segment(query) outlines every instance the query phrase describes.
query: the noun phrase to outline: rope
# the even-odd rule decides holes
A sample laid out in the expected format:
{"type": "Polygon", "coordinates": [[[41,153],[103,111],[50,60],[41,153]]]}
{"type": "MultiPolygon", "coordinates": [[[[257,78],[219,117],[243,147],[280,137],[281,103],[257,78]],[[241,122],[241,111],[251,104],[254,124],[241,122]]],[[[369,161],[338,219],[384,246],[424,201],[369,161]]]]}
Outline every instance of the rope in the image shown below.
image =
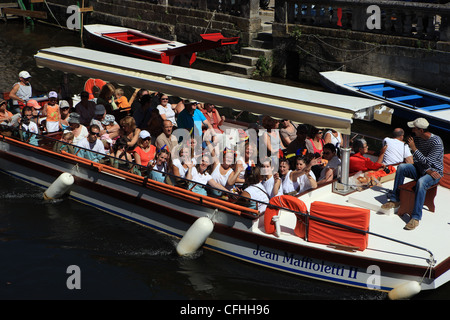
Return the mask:
{"type": "Polygon", "coordinates": [[[202,33],[206,33],[206,32],[209,28],[209,27],[212,22],[212,21],[214,18],[216,11],[217,10],[214,10],[211,18],[208,23],[207,27],[206,27],[204,32],[202,33]]]}
{"type": "Polygon", "coordinates": [[[49,6],[46,0],[44,0],[44,2],[47,8],[54,19],[58,24],[62,29],[62,27],[61,25],[54,15],[49,6]]]}
{"type": "Polygon", "coordinates": [[[428,265],[428,266],[420,282],[421,285],[427,273],[429,272],[429,274],[428,278],[432,277],[431,276],[431,268],[435,265],[436,261],[434,260],[433,255],[430,255],[430,259],[428,265]]]}

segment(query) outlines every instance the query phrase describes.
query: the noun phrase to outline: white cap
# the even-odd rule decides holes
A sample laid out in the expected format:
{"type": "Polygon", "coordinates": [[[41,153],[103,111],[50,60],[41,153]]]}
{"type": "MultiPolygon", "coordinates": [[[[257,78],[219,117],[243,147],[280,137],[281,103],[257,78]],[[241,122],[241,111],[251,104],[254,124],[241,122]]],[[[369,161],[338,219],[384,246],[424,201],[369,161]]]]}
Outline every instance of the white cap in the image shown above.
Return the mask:
{"type": "Polygon", "coordinates": [[[19,77],[27,79],[25,78],[31,78],[31,75],[26,71],[22,71],[19,73],[19,77]]]}
{"type": "Polygon", "coordinates": [[[48,97],[51,98],[58,98],[58,94],[54,91],[50,91],[48,97]]]}
{"type": "Polygon", "coordinates": [[[139,135],[139,136],[141,139],[145,139],[151,137],[150,133],[146,130],[142,130],[139,135]]]}
{"type": "Polygon", "coordinates": [[[421,129],[427,129],[429,125],[429,122],[424,118],[418,118],[413,121],[407,123],[407,125],[411,128],[415,127],[421,129]]]}

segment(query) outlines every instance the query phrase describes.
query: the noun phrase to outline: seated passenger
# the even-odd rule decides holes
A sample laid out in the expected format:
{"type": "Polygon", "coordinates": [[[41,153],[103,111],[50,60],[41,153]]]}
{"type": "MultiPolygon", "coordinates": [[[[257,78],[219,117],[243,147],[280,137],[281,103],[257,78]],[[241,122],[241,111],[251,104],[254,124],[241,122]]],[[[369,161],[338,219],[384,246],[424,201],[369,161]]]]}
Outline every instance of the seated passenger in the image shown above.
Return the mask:
{"type": "Polygon", "coordinates": [[[170,152],[166,149],[162,149],[157,152],[154,160],[150,161],[148,165],[149,166],[151,170],[149,174],[149,178],[159,182],[161,182],[165,183],[166,178],[166,174],[164,173],[169,173],[169,169],[171,172],[171,166],[169,162],[171,162],[170,157],[170,152]]]}
{"type": "Polygon", "coordinates": [[[117,88],[115,91],[115,101],[116,105],[120,111],[123,115],[128,115],[130,110],[130,105],[127,98],[124,95],[124,90],[121,88],[117,88]]]}
{"type": "Polygon", "coordinates": [[[220,115],[218,111],[214,106],[213,104],[209,103],[205,103],[204,105],[205,107],[201,110],[203,114],[209,122],[217,134],[221,134],[224,132],[220,127],[223,123],[225,121],[225,117],[220,115]]]}
{"type": "Polygon", "coordinates": [[[59,105],[60,111],[60,118],[59,125],[60,129],[64,132],[65,130],[69,129],[70,126],[68,121],[70,114],[70,107],[69,103],[65,100],[61,100],[59,105]]]}
{"type": "MultiPolygon", "coordinates": [[[[226,189],[231,190],[235,184],[237,178],[239,174],[243,169],[243,165],[239,163],[236,168],[236,171],[233,170],[233,166],[235,162],[235,154],[233,150],[225,149],[222,154],[220,160],[219,157],[214,157],[214,162],[211,175],[213,179],[226,189]]],[[[216,196],[221,196],[221,192],[217,190],[212,190],[212,194],[216,196]]]]}
{"type": "Polygon", "coordinates": [[[327,160],[327,164],[322,168],[318,181],[318,185],[324,184],[333,180],[337,178],[340,165],[341,165],[341,161],[336,153],[336,148],[333,143],[328,143],[324,145],[323,152],[323,159],[327,160]]]}
{"type": "Polygon", "coordinates": [[[279,121],[274,119],[269,116],[265,116],[262,120],[262,125],[267,131],[263,133],[259,140],[266,150],[266,156],[278,156],[276,155],[282,156],[282,151],[286,149],[283,143],[279,133],[279,121]]]}
{"type": "Polygon", "coordinates": [[[197,164],[196,159],[191,157],[191,148],[188,146],[184,144],[179,147],[178,156],[174,158],[172,162],[173,170],[174,175],[179,177],[181,178],[185,178],[188,170],[189,169],[189,165],[187,164],[191,163],[195,166],[197,164]]]}
{"type": "Polygon", "coordinates": [[[368,147],[367,142],[363,139],[356,139],[353,143],[353,148],[354,154],[351,155],[349,161],[349,169],[350,173],[354,173],[360,171],[377,170],[386,166],[381,163],[383,156],[384,152],[381,153],[379,158],[378,158],[377,162],[373,162],[370,158],[364,156],[365,153],[367,153],[368,147]]]}
{"type": "MultiPolygon", "coordinates": [[[[317,188],[316,178],[311,168],[316,162],[321,161],[316,158],[312,160],[310,156],[306,155],[307,156],[301,156],[297,157],[296,162],[296,171],[302,172],[297,178],[298,190],[298,194],[308,190],[317,188]]],[[[292,176],[296,176],[295,172],[292,176]]]]}
{"type": "Polygon", "coordinates": [[[102,158],[103,159],[106,153],[104,147],[104,145],[99,138],[100,136],[100,128],[96,125],[91,125],[88,136],[76,144],[78,147],[83,148],[78,150],[77,155],[79,156],[95,162],[99,162],[102,158]]]}
{"type": "Polygon", "coordinates": [[[72,145],[73,143],[74,136],[72,132],[68,131],[68,132],[63,133],[60,141],[59,141],[54,144],[53,151],[58,152],[64,151],[73,154],[75,154],[74,146],[72,145]]]}
{"type": "Polygon", "coordinates": [[[164,120],[163,123],[163,132],[157,137],[155,145],[157,149],[166,149],[170,152],[177,146],[178,142],[176,136],[172,134],[173,125],[171,121],[169,120],[164,120]]]}
{"type": "Polygon", "coordinates": [[[176,115],[174,110],[177,106],[172,106],[169,102],[169,98],[167,95],[163,94],[160,99],[160,103],[157,107],[157,109],[164,121],[165,120],[170,120],[175,128],[176,127],[177,127],[176,115]]]}
{"type": "Polygon", "coordinates": [[[404,130],[401,128],[394,129],[392,138],[386,137],[383,141],[383,145],[387,147],[383,157],[382,163],[386,165],[391,165],[400,163],[404,162],[413,164],[413,157],[409,145],[404,142],[404,130]]]}
{"type": "Polygon", "coordinates": [[[225,191],[229,191],[214,180],[211,175],[212,170],[211,167],[211,161],[209,155],[203,155],[201,162],[194,166],[192,162],[188,164],[188,170],[186,174],[186,179],[191,180],[189,183],[188,189],[196,193],[201,194],[206,196],[207,192],[205,188],[206,185],[210,185],[211,187],[225,191]]]}
{"type": "Polygon", "coordinates": [[[5,125],[9,124],[13,116],[13,114],[7,110],[7,101],[4,100],[0,98],[0,124],[5,124],[5,125]]]}
{"type": "Polygon", "coordinates": [[[262,184],[270,199],[275,196],[283,195],[282,182],[278,172],[273,172],[274,170],[271,158],[267,157],[261,161],[261,174],[263,177],[262,184]]]}
{"type": "Polygon", "coordinates": [[[134,149],[137,143],[141,129],[136,126],[136,123],[134,118],[130,116],[126,116],[120,120],[120,136],[125,138],[128,139],[128,145],[131,151],[134,149]]]}
{"type": "Polygon", "coordinates": [[[287,148],[291,142],[295,140],[297,136],[297,129],[295,125],[289,120],[287,119],[283,119],[280,123],[280,135],[283,142],[283,143],[286,147],[287,148]]]}
{"type": "Polygon", "coordinates": [[[102,135],[108,135],[108,136],[111,140],[116,139],[119,135],[120,129],[120,125],[115,121],[115,117],[114,116],[109,114],[105,114],[105,115],[101,121],[101,124],[103,128],[102,135]]]}
{"type": "Polygon", "coordinates": [[[245,143],[244,152],[244,156],[240,155],[237,159],[236,164],[242,164],[243,168],[240,172],[240,173],[235,183],[236,186],[242,186],[245,181],[245,171],[248,166],[252,166],[256,165],[256,161],[257,159],[256,155],[257,147],[253,144],[248,142],[248,139],[245,143]]]}
{"type": "Polygon", "coordinates": [[[257,209],[259,213],[264,213],[269,202],[269,195],[265,190],[262,184],[262,178],[259,165],[254,167],[248,167],[245,172],[245,181],[244,185],[245,189],[240,195],[241,196],[250,199],[249,204],[249,208],[257,209]],[[250,201],[255,200],[257,201],[250,201]]]}
{"type": "Polygon", "coordinates": [[[340,147],[342,143],[342,134],[337,131],[333,129],[330,129],[326,131],[324,135],[324,144],[330,143],[334,145],[336,150],[336,153],[339,157],[340,155],[340,147]]]}
{"type": "Polygon", "coordinates": [[[127,171],[131,168],[133,160],[133,158],[130,153],[126,152],[128,151],[128,147],[127,140],[124,138],[119,138],[114,144],[112,149],[111,156],[114,158],[110,158],[111,162],[111,165],[115,168],[127,171]]]}
{"type": "Polygon", "coordinates": [[[40,133],[38,127],[36,123],[32,121],[33,113],[33,109],[29,106],[25,106],[21,112],[21,117],[19,121],[19,131],[20,139],[29,143],[36,146],[38,145],[38,139],[35,135],[40,133]]]}
{"type": "Polygon", "coordinates": [[[151,137],[149,132],[145,130],[142,130],[139,135],[139,137],[137,145],[135,149],[134,150],[134,156],[135,162],[139,165],[146,167],[150,161],[154,159],[156,151],[156,147],[155,146],[151,144],[151,137]]]}
{"type": "Polygon", "coordinates": [[[71,131],[74,135],[74,137],[73,144],[76,145],[82,140],[89,136],[89,132],[88,130],[84,125],[80,124],[80,116],[78,113],[72,112],[69,116],[68,122],[69,124],[69,128],[65,131],[63,132],[71,131]]]}
{"type": "Polygon", "coordinates": [[[282,183],[283,193],[289,195],[295,195],[308,189],[312,187],[317,187],[315,179],[311,170],[311,167],[319,162],[319,159],[315,158],[310,161],[305,159],[305,156],[297,156],[295,161],[296,165],[296,170],[290,170],[289,162],[284,159],[280,160],[280,174],[282,177],[282,183]]]}
{"type": "Polygon", "coordinates": [[[311,127],[309,137],[310,138],[305,140],[306,147],[308,151],[308,153],[315,154],[317,157],[317,154],[320,158],[322,155],[324,143],[323,138],[323,130],[315,127],[311,127]]]}

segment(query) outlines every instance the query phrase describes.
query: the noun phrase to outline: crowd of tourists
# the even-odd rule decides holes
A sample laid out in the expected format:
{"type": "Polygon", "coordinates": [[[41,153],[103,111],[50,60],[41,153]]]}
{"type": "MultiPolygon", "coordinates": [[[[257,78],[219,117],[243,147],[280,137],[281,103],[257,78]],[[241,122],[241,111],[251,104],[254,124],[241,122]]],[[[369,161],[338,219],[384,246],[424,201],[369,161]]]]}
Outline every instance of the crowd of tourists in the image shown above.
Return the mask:
{"type": "MultiPolygon", "coordinates": [[[[122,88],[115,88],[113,84],[103,82],[96,92],[82,91],[77,102],[62,100],[57,90],[48,92],[46,101],[40,103],[32,97],[31,78],[28,72],[22,70],[9,95],[10,101],[0,100],[0,124],[19,129],[20,138],[38,146],[38,135],[59,138],[52,149],[57,152],[68,152],[93,161],[107,163],[117,168],[143,175],[160,182],[174,184],[205,195],[233,198],[233,193],[255,201],[250,201],[252,207],[262,212],[271,198],[278,195],[296,195],[330,182],[338,177],[341,163],[339,155],[342,142],[342,135],[334,129],[323,129],[305,124],[296,124],[288,119],[278,120],[268,116],[262,117],[257,125],[252,124],[240,130],[234,129],[234,137],[226,127],[225,118],[213,104],[206,102],[202,103],[144,89],[137,89],[128,100],[122,88]],[[247,128],[257,129],[256,140],[246,133],[247,128]],[[173,134],[182,128],[185,135],[173,134]]],[[[387,138],[377,160],[373,162],[367,155],[367,142],[363,139],[352,140],[353,152],[350,158],[350,172],[382,169],[391,164],[403,162],[409,164],[413,161],[410,149],[403,141],[404,130],[397,128],[392,138],[387,138]]]]}

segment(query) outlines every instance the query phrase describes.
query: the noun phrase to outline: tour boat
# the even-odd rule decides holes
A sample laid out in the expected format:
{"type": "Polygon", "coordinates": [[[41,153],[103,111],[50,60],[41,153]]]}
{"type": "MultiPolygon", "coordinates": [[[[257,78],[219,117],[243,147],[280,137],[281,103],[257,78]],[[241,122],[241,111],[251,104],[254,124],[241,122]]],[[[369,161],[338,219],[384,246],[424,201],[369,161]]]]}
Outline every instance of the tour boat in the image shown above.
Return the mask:
{"type": "Polygon", "coordinates": [[[362,97],[377,99],[383,102],[394,110],[394,115],[405,120],[410,121],[420,117],[426,118],[432,127],[446,132],[450,132],[450,97],[442,95],[414,87],[406,83],[373,76],[355,73],[339,71],[320,72],[321,79],[321,83],[327,88],[336,93],[350,94],[362,97]]]}
{"type": "Polygon", "coordinates": [[[221,33],[200,34],[201,41],[189,44],[185,44],[177,41],[172,41],[164,39],[144,33],[138,30],[117,26],[98,24],[84,25],[84,39],[88,47],[99,50],[120,54],[156,61],[166,64],[172,64],[184,66],[191,66],[196,59],[196,52],[204,51],[219,47],[238,43],[239,37],[235,37],[225,38],[221,33]]]}
{"type": "MultiPolygon", "coordinates": [[[[414,231],[403,230],[408,215],[398,216],[392,210],[382,210],[381,206],[387,199],[388,190],[393,188],[393,173],[381,179],[377,187],[356,187],[353,176],[349,174],[349,138],[353,118],[372,120],[382,106],[379,101],[310,90],[156,63],[75,47],[59,47],[40,50],[34,57],[38,66],[60,71],[117,82],[139,88],[147,88],[173,95],[273,116],[325,128],[334,128],[343,134],[341,176],[337,180],[295,196],[281,196],[272,198],[266,211],[261,213],[244,205],[220,198],[200,195],[180,186],[165,184],[70,154],[53,152],[51,138],[42,137],[38,145],[20,141],[3,133],[0,140],[0,170],[41,187],[47,199],[62,195],[114,215],[180,239],[175,246],[177,254],[186,255],[205,248],[244,261],[283,272],[348,286],[388,292],[391,299],[408,298],[421,291],[438,288],[450,281],[450,228],[447,207],[450,194],[448,176],[436,187],[433,208],[424,208],[423,219],[414,231]]],[[[446,155],[446,173],[450,161],[446,155]]]]}

